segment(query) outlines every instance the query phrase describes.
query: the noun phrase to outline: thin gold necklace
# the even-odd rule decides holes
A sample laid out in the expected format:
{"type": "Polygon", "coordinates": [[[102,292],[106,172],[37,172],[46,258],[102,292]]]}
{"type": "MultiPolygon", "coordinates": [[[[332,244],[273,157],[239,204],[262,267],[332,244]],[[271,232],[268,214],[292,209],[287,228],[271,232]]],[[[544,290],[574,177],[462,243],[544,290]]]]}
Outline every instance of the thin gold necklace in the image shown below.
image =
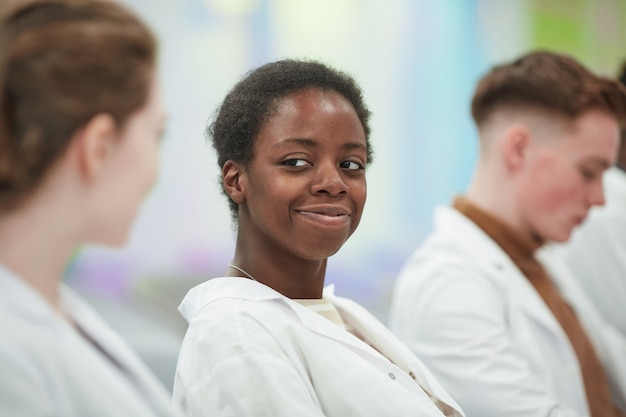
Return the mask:
{"type": "Polygon", "coordinates": [[[258,281],[257,282],[259,281],[256,279],[249,273],[243,269],[237,266],[230,263],[228,265],[229,267],[234,269],[237,270],[242,273],[248,278],[254,281],[258,281]]]}

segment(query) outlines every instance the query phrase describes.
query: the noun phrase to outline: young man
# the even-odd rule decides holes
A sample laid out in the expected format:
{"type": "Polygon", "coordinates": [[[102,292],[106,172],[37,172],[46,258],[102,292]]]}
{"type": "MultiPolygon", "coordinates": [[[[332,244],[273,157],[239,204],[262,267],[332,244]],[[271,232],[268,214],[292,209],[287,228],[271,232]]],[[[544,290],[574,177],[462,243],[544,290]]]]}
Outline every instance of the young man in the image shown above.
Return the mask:
{"type": "Polygon", "coordinates": [[[626,340],[602,320],[565,266],[555,263],[544,243],[566,241],[575,227],[583,222],[591,206],[604,204],[602,173],[615,162],[621,126],[626,119],[626,90],[615,81],[595,76],[572,58],[548,52],[535,52],[493,69],[479,81],[472,103],[472,112],[480,137],[480,156],[467,194],[456,198],[451,207],[440,207],[435,214],[435,231],[405,265],[396,284],[391,314],[392,329],[417,353],[470,417],[523,416],[527,417],[622,416],[626,405],[626,340]]]}
{"type": "MultiPolygon", "coordinates": [[[[576,276],[578,281],[602,315],[626,337],[626,315],[623,308],[626,303],[626,132],[624,130],[616,165],[607,171],[603,179],[607,205],[591,211],[589,218],[582,227],[575,232],[570,240],[564,247],[563,254],[565,261],[576,276]]],[[[626,86],[626,60],[621,70],[620,81],[626,86]]]]}

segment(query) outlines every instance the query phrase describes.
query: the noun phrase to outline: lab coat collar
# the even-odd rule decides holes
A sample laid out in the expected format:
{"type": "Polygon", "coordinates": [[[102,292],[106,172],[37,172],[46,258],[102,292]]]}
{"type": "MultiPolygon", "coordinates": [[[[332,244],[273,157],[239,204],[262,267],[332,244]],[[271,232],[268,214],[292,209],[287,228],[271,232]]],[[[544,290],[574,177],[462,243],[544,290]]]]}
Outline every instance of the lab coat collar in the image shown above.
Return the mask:
{"type": "Polygon", "coordinates": [[[435,227],[438,232],[446,236],[458,236],[462,238],[452,240],[457,248],[464,254],[468,254],[475,260],[490,269],[504,270],[513,268],[517,269],[512,261],[499,245],[498,245],[478,226],[471,220],[454,208],[445,206],[435,208],[435,227]]]}
{"type": "Polygon", "coordinates": [[[173,410],[172,404],[169,400],[170,394],[152,374],[135,353],[121,337],[120,335],[103,322],[99,315],[66,285],[62,285],[60,289],[62,295],[61,300],[62,309],[70,314],[72,320],[94,339],[124,370],[136,387],[153,407],[153,409],[161,415],[169,415],[173,410]]]}
{"type": "Polygon", "coordinates": [[[54,330],[56,322],[59,318],[58,313],[38,292],[11,270],[0,263],[0,290],[0,309],[5,309],[13,315],[17,315],[25,319],[30,323],[34,324],[54,330]]]}
{"type": "MultiPolygon", "coordinates": [[[[189,322],[206,306],[220,299],[227,298],[254,301],[273,301],[281,303],[286,306],[295,319],[308,329],[324,336],[333,338],[340,342],[367,354],[388,362],[386,358],[370,346],[338,326],[316,313],[263,284],[246,278],[228,277],[214,278],[191,289],[181,303],[179,310],[185,319],[189,322]]],[[[334,286],[330,285],[324,288],[323,296],[331,301],[340,311],[344,320],[353,326],[351,318],[355,313],[354,307],[341,302],[334,294],[334,286]]]]}
{"type": "MultiPolygon", "coordinates": [[[[70,288],[62,282],[59,286],[59,303],[62,310],[124,368],[130,378],[134,380],[136,386],[143,394],[159,415],[172,415],[173,407],[169,400],[169,395],[119,335],[109,328],[95,312],[70,288]]],[[[79,337],[67,321],[35,290],[13,272],[4,266],[0,264],[0,309],[6,309],[13,315],[19,315],[31,325],[37,326],[37,331],[49,331],[61,340],[69,338],[79,337]]]]}
{"type": "MultiPolygon", "coordinates": [[[[224,298],[230,298],[253,301],[261,301],[280,300],[291,306],[302,306],[268,286],[256,281],[242,277],[217,277],[204,282],[190,289],[179,306],[179,311],[188,322],[204,308],[211,303],[224,298]]],[[[323,294],[325,296],[334,292],[334,286],[330,285],[324,288],[323,294]]],[[[305,311],[310,311],[304,307],[305,311]]]]}
{"type": "MultiPolygon", "coordinates": [[[[25,281],[5,266],[0,264],[0,287],[4,289],[0,294],[0,308],[8,308],[12,314],[18,314],[28,319],[29,323],[44,325],[49,325],[54,328],[69,328],[69,324],[49,302],[25,281]]],[[[98,328],[101,319],[93,319],[94,314],[66,284],[59,283],[59,309],[83,328],[86,332],[90,333],[91,324],[95,323],[98,328]]]]}
{"type": "MultiPolygon", "coordinates": [[[[500,290],[512,295],[510,298],[517,299],[527,315],[546,328],[564,337],[563,330],[552,313],[532,285],[502,248],[473,222],[458,211],[450,207],[437,207],[435,214],[435,223],[437,231],[444,235],[447,242],[453,242],[454,247],[464,257],[468,257],[473,260],[490,279],[497,284],[500,290]]],[[[545,248],[540,248],[536,255],[539,260],[543,260],[542,253],[545,248]]]]}
{"type": "Polygon", "coordinates": [[[275,300],[286,298],[276,291],[269,287],[258,282],[242,277],[217,277],[204,282],[194,287],[189,290],[179,306],[178,309],[182,316],[189,322],[203,309],[208,305],[222,298],[231,298],[255,301],[275,300]]]}

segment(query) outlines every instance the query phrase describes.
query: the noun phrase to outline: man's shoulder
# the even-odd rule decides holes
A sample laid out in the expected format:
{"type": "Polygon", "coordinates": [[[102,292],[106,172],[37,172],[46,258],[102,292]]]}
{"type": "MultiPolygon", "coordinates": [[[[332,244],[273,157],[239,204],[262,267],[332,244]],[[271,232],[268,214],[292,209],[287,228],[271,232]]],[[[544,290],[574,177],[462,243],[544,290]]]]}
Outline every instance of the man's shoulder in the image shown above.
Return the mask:
{"type": "Polygon", "coordinates": [[[477,246],[484,245],[486,241],[481,235],[479,240],[472,236],[464,233],[454,234],[440,230],[433,230],[414,250],[408,258],[401,271],[401,275],[413,273],[417,271],[440,271],[472,268],[476,260],[471,254],[471,250],[477,246]]]}
{"type": "Polygon", "coordinates": [[[472,289],[485,291],[489,294],[502,291],[502,273],[496,267],[507,261],[502,250],[494,241],[481,231],[474,224],[459,213],[454,211],[464,218],[458,225],[457,233],[453,232],[455,224],[449,224],[443,228],[437,228],[413,251],[400,270],[395,284],[394,293],[396,298],[413,297],[426,297],[442,291],[452,291],[472,289]]]}

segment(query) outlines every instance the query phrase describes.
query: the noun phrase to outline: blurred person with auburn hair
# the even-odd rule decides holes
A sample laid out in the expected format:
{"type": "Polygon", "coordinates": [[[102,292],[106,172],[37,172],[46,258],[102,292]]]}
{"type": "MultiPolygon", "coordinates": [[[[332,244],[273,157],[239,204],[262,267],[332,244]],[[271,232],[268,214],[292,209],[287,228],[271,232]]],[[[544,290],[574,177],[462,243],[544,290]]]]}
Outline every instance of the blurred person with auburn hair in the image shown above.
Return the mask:
{"type": "MultiPolygon", "coordinates": [[[[610,322],[626,337],[626,315],[623,310],[626,302],[626,130],[622,130],[622,135],[616,164],[607,171],[603,179],[606,198],[606,205],[591,210],[589,218],[564,246],[562,251],[565,261],[575,274],[582,287],[604,317],[610,322]]],[[[622,84],[626,85],[626,61],[624,61],[619,77],[622,84]]]]}
{"type": "Polygon", "coordinates": [[[156,179],[159,144],[165,117],[159,90],[156,63],[157,43],[152,33],[133,13],[115,2],[94,0],[44,0],[19,2],[3,8],[0,23],[0,412],[2,416],[62,416],[66,417],[131,416],[176,416],[169,394],[119,335],[115,334],[90,307],[61,282],[64,269],[76,247],[89,242],[119,246],[124,243],[140,203],[156,179]]]}
{"type": "Polygon", "coordinates": [[[435,214],[435,230],[407,261],[395,285],[391,313],[391,328],[422,359],[470,417],[522,416],[526,417],[623,416],[626,409],[626,340],[600,316],[565,265],[560,264],[546,243],[567,241],[573,229],[584,221],[590,208],[605,203],[602,182],[603,172],[615,163],[620,137],[620,127],[626,120],[626,90],[615,80],[594,75],[572,57],[540,50],[494,68],[479,81],[472,102],[472,114],[479,133],[479,158],[468,191],[455,199],[451,207],[439,207],[435,214]]]}

